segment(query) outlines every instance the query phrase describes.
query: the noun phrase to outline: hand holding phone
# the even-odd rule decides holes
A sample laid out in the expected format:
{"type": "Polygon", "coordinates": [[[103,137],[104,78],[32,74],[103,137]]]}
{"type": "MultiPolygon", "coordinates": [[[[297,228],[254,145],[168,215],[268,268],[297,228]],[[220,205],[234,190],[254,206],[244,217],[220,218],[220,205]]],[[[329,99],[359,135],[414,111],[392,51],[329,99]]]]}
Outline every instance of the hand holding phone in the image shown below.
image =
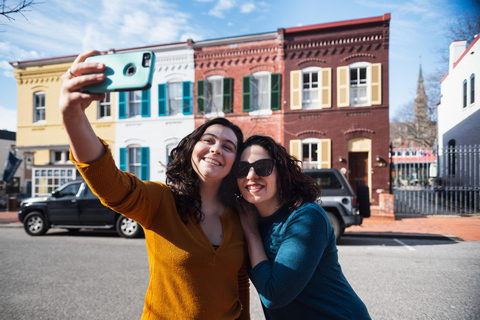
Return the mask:
{"type": "Polygon", "coordinates": [[[118,91],[123,91],[146,90],[150,88],[153,75],[155,56],[153,52],[149,51],[144,51],[140,52],[135,52],[90,56],[84,62],[95,62],[102,63],[106,66],[103,72],[106,76],[103,82],[86,86],[81,89],[82,92],[91,93],[100,93],[118,91]]]}

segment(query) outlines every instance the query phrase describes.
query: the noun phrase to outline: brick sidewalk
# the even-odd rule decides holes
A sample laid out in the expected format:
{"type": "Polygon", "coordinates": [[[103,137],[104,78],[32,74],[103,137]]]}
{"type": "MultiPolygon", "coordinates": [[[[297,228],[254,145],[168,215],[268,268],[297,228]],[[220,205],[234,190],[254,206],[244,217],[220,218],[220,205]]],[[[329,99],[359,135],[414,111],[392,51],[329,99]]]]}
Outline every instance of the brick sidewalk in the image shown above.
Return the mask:
{"type": "Polygon", "coordinates": [[[413,234],[444,235],[447,236],[454,236],[469,241],[480,241],[480,216],[469,217],[455,216],[431,216],[413,217],[409,216],[394,220],[370,218],[364,219],[362,226],[353,226],[346,229],[346,235],[348,232],[363,233],[390,233],[413,234]]]}
{"type": "MultiPolygon", "coordinates": [[[[391,219],[371,218],[364,219],[362,226],[353,226],[346,229],[346,236],[349,232],[356,233],[384,233],[418,234],[453,236],[460,238],[467,241],[480,241],[480,216],[471,217],[451,216],[424,216],[420,217],[405,217],[395,220],[391,219]]],[[[0,225],[21,225],[18,220],[18,212],[0,212],[0,225]]]]}

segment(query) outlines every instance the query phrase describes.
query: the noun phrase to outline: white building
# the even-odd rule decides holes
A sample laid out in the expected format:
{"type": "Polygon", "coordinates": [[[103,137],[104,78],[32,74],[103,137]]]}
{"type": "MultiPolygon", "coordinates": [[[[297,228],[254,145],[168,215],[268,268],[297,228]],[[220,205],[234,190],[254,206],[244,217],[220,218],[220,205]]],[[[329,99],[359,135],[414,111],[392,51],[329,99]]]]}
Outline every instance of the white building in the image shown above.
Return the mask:
{"type": "Polygon", "coordinates": [[[467,48],[466,40],[455,41],[451,43],[450,48],[449,71],[441,81],[441,100],[437,112],[438,142],[439,146],[438,159],[438,175],[445,181],[458,185],[478,186],[480,181],[480,86],[477,78],[480,74],[480,36],[477,36],[467,48]]]}
{"type": "Polygon", "coordinates": [[[181,139],[194,130],[193,101],[194,71],[194,53],[190,42],[179,43],[132,49],[137,51],[150,50],[154,52],[156,58],[152,86],[148,91],[140,91],[116,93],[115,103],[117,112],[115,122],[115,158],[120,169],[136,174],[139,179],[166,182],[165,167],[169,161],[169,153],[178,143],[181,139]]]}
{"type": "Polygon", "coordinates": [[[466,46],[466,40],[455,41],[450,44],[450,52],[449,71],[442,80],[441,87],[441,101],[438,107],[437,115],[438,117],[438,142],[440,147],[444,148],[450,145],[471,145],[480,144],[480,89],[479,80],[474,78],[480,77],[480,44],[479,40],[480,36],[477,36],[467,49],[466,46]]]}

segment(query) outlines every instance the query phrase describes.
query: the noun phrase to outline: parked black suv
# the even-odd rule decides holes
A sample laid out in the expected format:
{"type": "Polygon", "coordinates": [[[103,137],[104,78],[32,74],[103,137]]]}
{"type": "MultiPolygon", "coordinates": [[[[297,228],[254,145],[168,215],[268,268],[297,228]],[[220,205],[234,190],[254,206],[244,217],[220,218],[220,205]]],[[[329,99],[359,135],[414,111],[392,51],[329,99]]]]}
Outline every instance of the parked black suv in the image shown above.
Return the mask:
{"type": "Polygon", "coordinates": [[[317,201],[324,209],[328,215],[333,226],[337,240],[343,235],[345,228],[355,225],[361,225],[364,218],[370,217],[370,210],[369,191],[368,186],[362,186],[358,187],[356,196],[345,176],[337,169],[305,169],[303,172],[312,177],[321,187],[321,196],[317,201]]]}
{"type": "Polygon", "coordinates": [[[53,227],[60,228],[65,228],[72,232],[77,231],[82,228],[95,229],[115,229],[120,236],[127,238],[133,238],[138,237],[143,234],[143,230],[139,224],[132,220],[125,217],[102,205],[98,197],[94,195],[84,180],[75,180],[67,183],[56,189],[50,196],[33,198],[29,198],[22,202],[18,215],[19,221],[23,223],[25,231],[30,235],[35,236],[45,234],[49,228],[53,227]]]}

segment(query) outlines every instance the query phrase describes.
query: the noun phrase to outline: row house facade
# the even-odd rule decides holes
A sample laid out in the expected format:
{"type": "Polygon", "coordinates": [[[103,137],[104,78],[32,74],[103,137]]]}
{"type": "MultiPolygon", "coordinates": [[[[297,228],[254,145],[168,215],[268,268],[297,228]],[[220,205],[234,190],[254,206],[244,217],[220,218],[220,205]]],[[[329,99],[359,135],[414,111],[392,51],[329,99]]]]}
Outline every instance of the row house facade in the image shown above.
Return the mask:
{"type": "MultiPolygon", "coordinates": [[[[388,160],[389,138],[388,103],[388,47],[390,14],[378,17],[283,29],[272,32],[200,41],[189,40],[185,42],[120,50],[116,52],[152,50],[156,56],[152,86],[149,90],[108,94],[106,99],[87,109],[87,114],[97,134],[109,143],[119,168],[134,173],[143,180],[165,181],[165,167],[169,161],[169,153],[183,137],[210,118],[225,117],[240,126],[246,138],[254,134],[268,135],[284,146],[293,155],[302,160],[304,168],[341,168],[354,186],[368,184],[372,193],[372,203],[378,202],[378,193],[388,192],[388,160]]],[[[48,179],[55,179],[55,169],[65,165],[71,170],[71,176],[76,174],[72,164],[68,162],[68,142],[58,114],[59,78],[67,69],[75,56],[12,63],[18,83],[18,121],[17,146],[34,156],[33,176],[45,174],[48,179]]],[[[36,180],[34,191],[37,195],[47,194],[59,180],[53,180],[44,189],[42,180],[36,180]]]]}

